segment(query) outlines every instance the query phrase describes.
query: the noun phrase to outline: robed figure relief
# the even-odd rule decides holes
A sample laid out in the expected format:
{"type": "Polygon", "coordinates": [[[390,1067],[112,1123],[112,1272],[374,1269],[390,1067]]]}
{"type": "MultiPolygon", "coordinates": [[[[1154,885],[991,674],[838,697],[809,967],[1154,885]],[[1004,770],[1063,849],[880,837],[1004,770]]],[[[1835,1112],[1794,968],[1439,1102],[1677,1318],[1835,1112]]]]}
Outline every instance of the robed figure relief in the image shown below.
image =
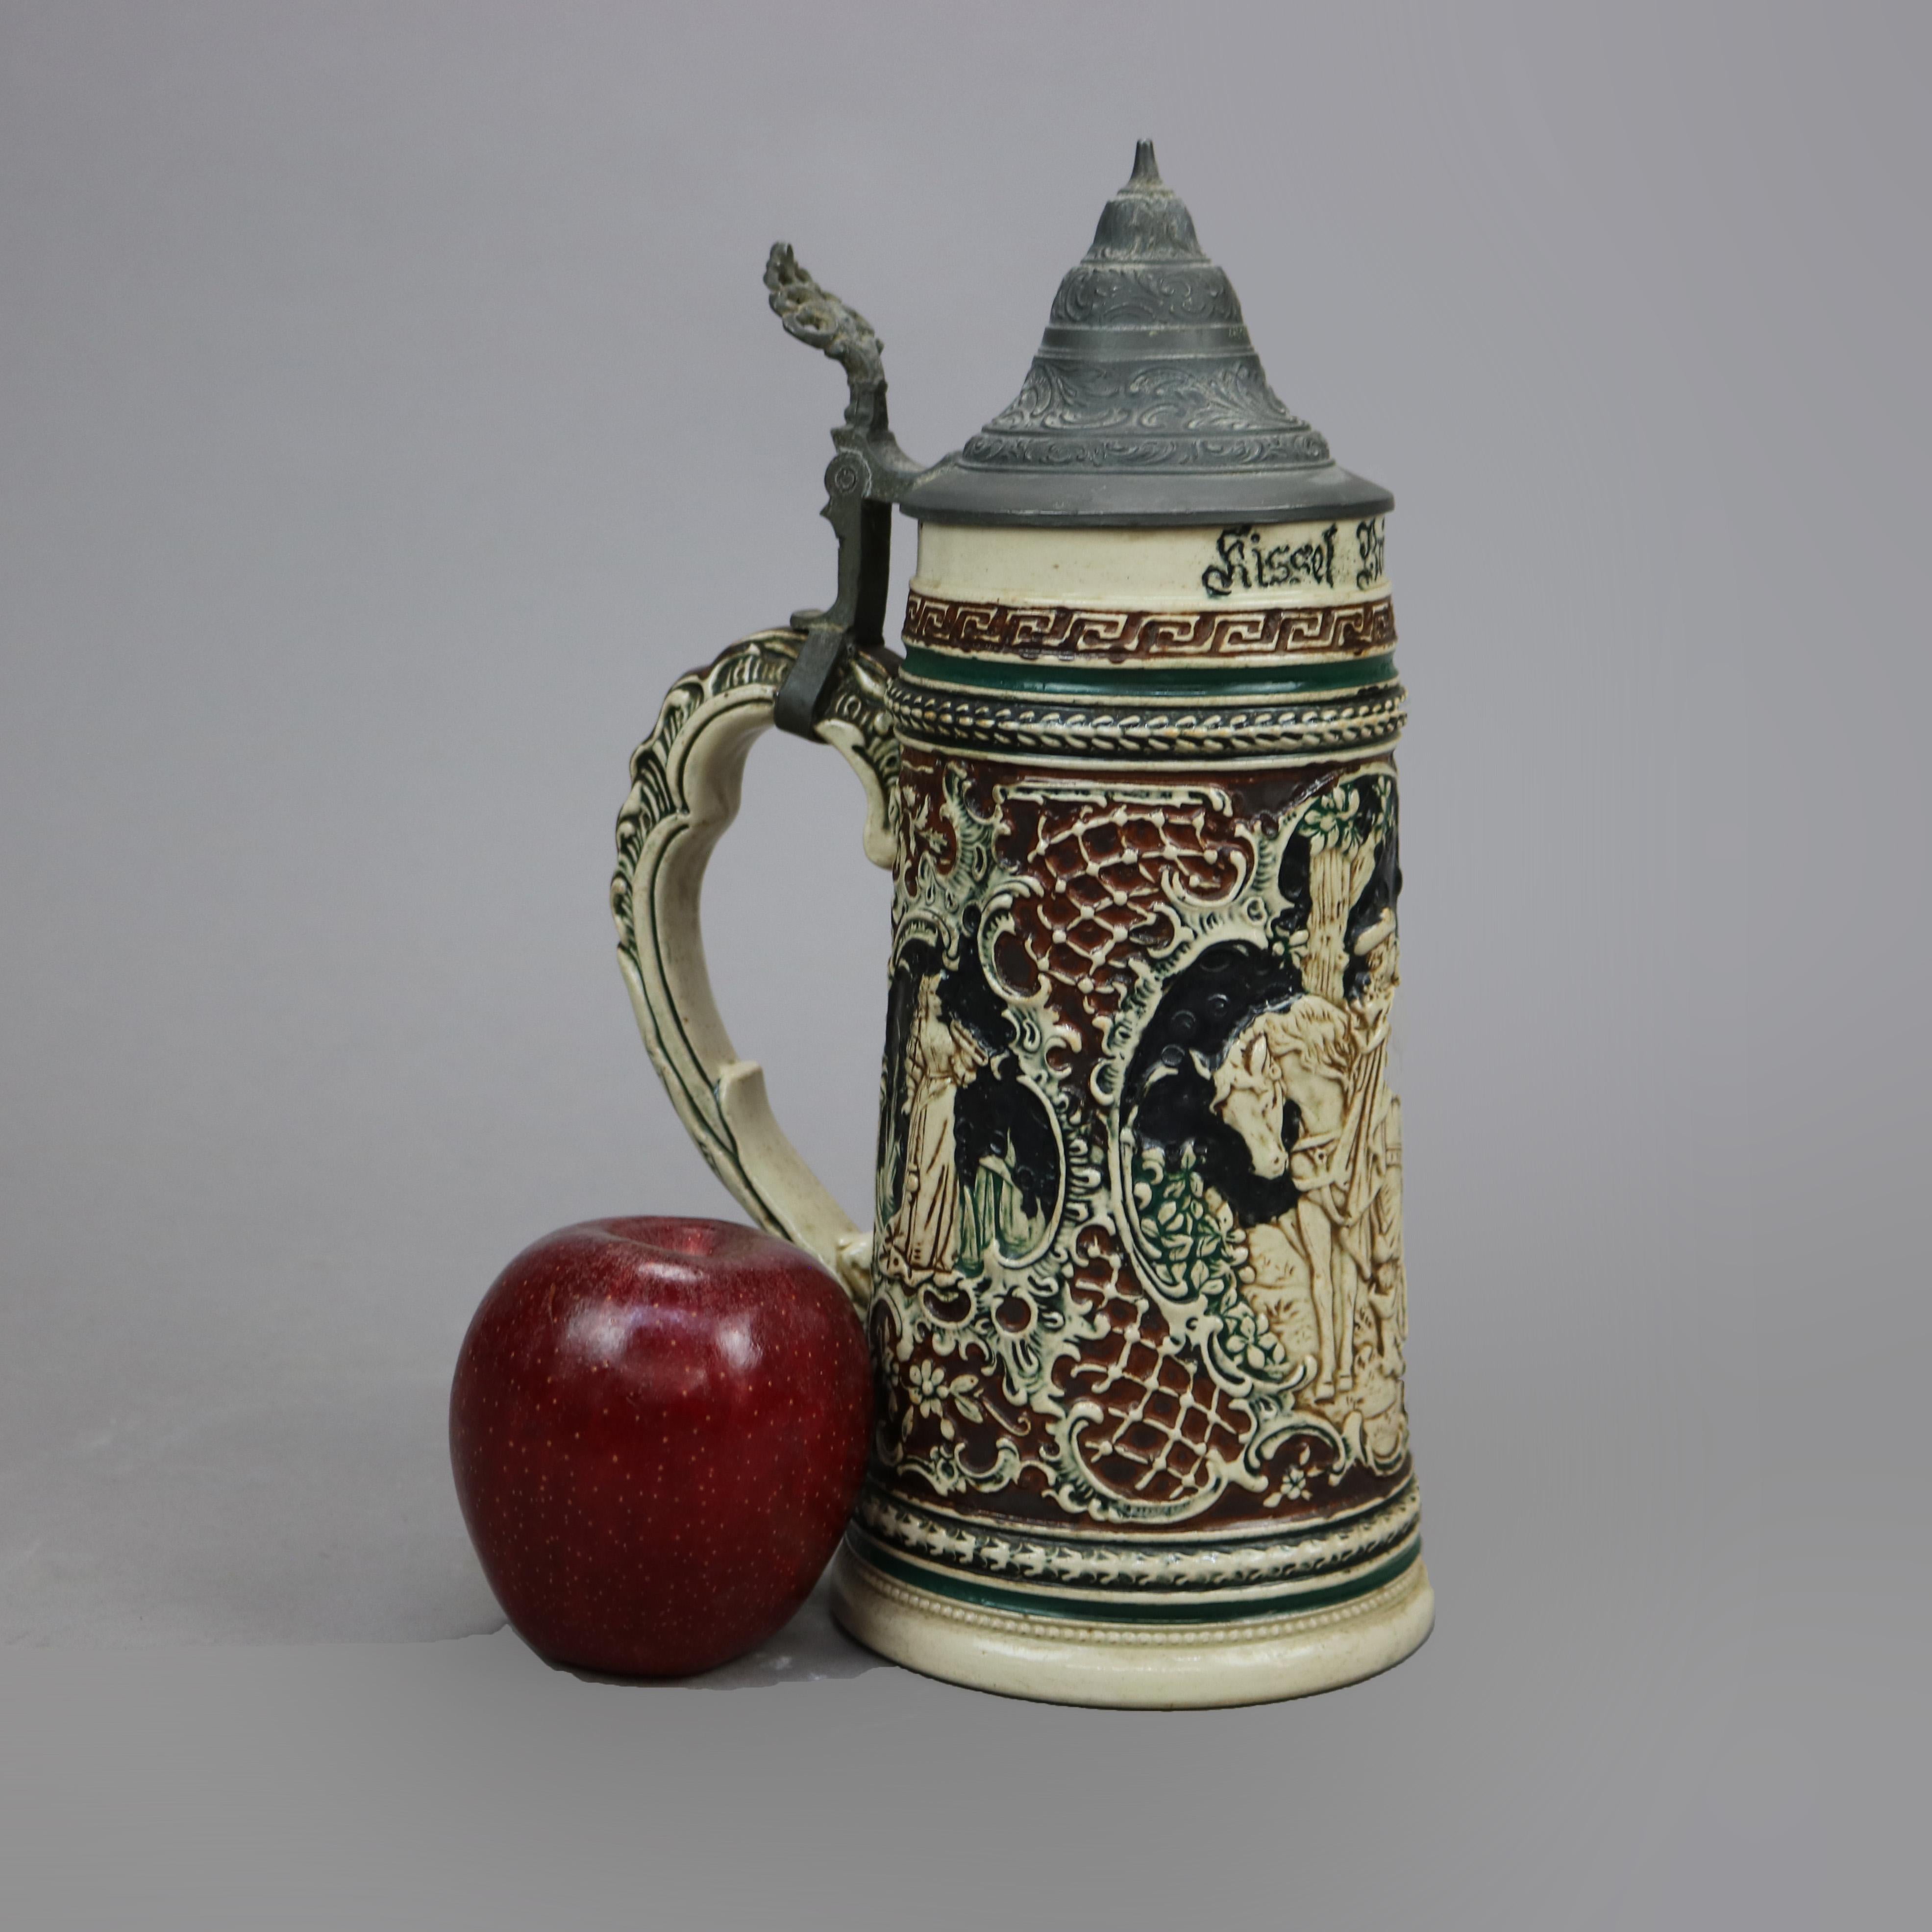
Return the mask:
{"type": "Polygon", "coordinates": [[[1257,1319],[1270,1342],[1240,1340],[1231,1373],[1270,1377],[1297,1409],[1318,1414],[1376,1468],[1395,1467],[1407,1444],[1401,1385],[1407,1314],[1402,1232],[1402,1125],[1388,1074],[1391,1007],[1398,975],[1396,798],[1393,773],[1370,772],[1332,782],[1307,804],[1276,843],[1266,928],[1213,939],[1169,980],[1138,1042],[1123,1086],[1144,1252],[1178,1304],[1194,1292],[1216,1300],[1219,1330],[1231,1350],[1257,1319]]]}
{"type": "MultiPolygon", "coordinates": [[[[1308,1280],[1318,1344],[1312,1395],[1318,1402],[1352,1390],[1356,1382],[1356,1327],[1364,1308],[1376,1318],[1378,1348],[1389,1373],[1400,1372],[1400,1331],[1406,1315],[1402,1277],[1399,1105],[1388,1088],[1386,1066],[1390,1003],[1396,978],[1395,918],[1389,910],[1357,938],[1352,950],[1367,964],[1366,982],[1355,1000],[1336,1000],[1310,986],[1285,1009],[1262,1013],[1238,1035],[1214,1075],[1214,1112],[1242,1136],[1257,1174],[1269,1179],[1287,1172],[1297,1194],[1292,1210],[1249,1234],[1250,1262],[1260,1282],[1277,1285],[1291,1268],[1308,1280]],[[1292,1145],[1284,1143],[1282,1124],[1291,1102],[1298,1119],[1292,1145]]],[[[1311,961],[1318,942],[1332,937],[1310,932],[1311,961]]]]}
{"type": "Polygon", "coordinates": [[[961,1216],[956,1108],[958,1096],[988,1064],[990,1055],[966,1028],[941,1011],[940,976],[922,976],[905,1050],[904,1070],[908,1103],[903,1178],[898,1204],[889,1225],[890,1240],[901,1262],[913,1273],[946,1275],[955,1270],[958,1257],[961,1216]]]}

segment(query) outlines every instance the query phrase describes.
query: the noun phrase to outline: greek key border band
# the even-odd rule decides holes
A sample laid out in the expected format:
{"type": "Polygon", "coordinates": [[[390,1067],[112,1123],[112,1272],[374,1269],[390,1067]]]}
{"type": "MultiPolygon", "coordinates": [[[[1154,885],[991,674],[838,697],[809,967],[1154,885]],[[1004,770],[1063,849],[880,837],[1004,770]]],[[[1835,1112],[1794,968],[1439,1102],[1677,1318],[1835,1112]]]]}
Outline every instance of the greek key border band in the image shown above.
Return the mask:
{"type": "Polygon", "coordinates": [[[1043,604],[963,602],[930,596],[909,592],[903,635],[906,642],[936,650],[1076,659],[1204,658],[1226,662],[1310,657],[1350,658],[1384,654],[1397,641],[1391,599],[1388,596],[1346,604],[1148,611],[1094,610],[1043,604]]]}

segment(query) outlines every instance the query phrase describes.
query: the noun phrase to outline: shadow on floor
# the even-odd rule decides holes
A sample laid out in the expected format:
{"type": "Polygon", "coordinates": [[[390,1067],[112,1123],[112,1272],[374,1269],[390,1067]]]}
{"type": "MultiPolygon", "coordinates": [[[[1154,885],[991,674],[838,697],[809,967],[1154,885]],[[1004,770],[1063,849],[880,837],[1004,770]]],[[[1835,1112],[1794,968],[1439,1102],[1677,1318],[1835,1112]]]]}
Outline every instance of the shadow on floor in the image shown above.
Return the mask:
{"type": "Polygon", "coordinates": [[[613,1677],[573,1669],[568,1672],[587,1682],[657,1688],[735,1689],[784,1683],[854,1678],[873,1670],[895,1668],[846,1636],[830,1615],[829,1578],[822,1578],[796,1614],[780,1631],[750,1652],[700,1676],[679,1679],[637,1679],[613,1677]]]}

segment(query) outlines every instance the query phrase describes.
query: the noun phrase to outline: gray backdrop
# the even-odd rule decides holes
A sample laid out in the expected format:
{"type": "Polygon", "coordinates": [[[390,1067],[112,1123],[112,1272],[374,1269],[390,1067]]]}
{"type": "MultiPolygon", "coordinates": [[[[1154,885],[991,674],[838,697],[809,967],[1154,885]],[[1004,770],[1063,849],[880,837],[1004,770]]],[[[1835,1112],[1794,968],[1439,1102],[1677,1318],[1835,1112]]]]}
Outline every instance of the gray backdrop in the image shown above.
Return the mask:
{"type": "MultiPolygon", "coordinates": [[[[0,12],[0,1913],[10,1925],[882,1924],[1148,1927],[1269,1919],[1514,1925],[1820,1924],[1903,1893],[1923,1768],[1924,1260],[1908,1236],[1925,1186],[1924,699],[1928,32],[1922,8],[500,4],[6,4],[0,12]],[[1259,1712],[1126,1718],[1002,1702],[871,1665],[813,1607],[768,1651],[699,1688],[617,1688],[546,1670],[502,1629],[454,1508],[442,1436],[447,1378],[469,1312],[506,1258],[549,1226],[598,1213],[734,1211],[680,1132],[634,1034],[604,902],[627,756],[676,673],[830,589],[831,539],[814,514],[840,378],[780,334],[758,279],[776,236],[881,330],[902,440],[929,460],[1016,389],[1055,286],[1145,134],[1239,290],[1276,388],[1400,501],[1390,531],[1406,678],[1403,1065],[1414,1318],[1410,1382],[1439,1627],[1417,1659],[1370,1686],[1259,1712]]],[[[857,850],[858,793],[838,760],[788,740],[761,747],[710,894],[710,950],[739,1041],[848,1206],[867,1198],[888,894],[857,850]]]]}

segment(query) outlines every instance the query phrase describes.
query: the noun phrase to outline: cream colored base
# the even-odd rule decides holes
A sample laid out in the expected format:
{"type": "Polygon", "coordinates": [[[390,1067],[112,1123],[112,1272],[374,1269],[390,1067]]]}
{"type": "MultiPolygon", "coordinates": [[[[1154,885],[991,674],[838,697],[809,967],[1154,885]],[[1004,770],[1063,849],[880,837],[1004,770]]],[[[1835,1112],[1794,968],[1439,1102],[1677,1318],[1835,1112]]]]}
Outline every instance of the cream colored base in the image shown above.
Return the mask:
{"type": "Polygon", "coordinates": [[[1193,1708],[1257,1703],[1299,1696],[1354,1682],[1390,1667],[1418,1648],[1433,1627],[1433,1594],[1420,1561],[1383,1588],[1352,1602],[1291,1617],[1202,1625],[1127,1626],[1022,1616],[953,1603],[886,1577],[842,1546],[832,1568],[832,1612],[848,1633],[885,1658],[932,1677],[1003,1694],[1074,1705],[1128,1708],[1193,1708]]]}

